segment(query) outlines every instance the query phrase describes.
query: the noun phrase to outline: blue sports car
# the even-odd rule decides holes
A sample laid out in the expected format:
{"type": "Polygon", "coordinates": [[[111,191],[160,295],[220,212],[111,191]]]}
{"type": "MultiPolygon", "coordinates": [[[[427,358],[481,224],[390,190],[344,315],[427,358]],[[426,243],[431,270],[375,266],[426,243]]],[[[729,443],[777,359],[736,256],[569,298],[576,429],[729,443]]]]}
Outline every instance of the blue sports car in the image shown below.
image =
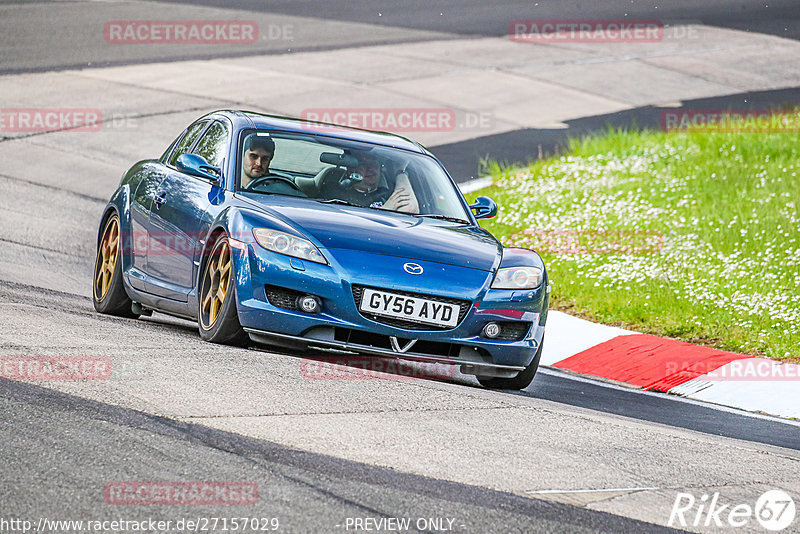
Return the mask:
{"type": "Polygon", "coordinates": [[[496,215],[497,204],[483,196],[470,206],[440,162],[421,145],[397,135],[240,111],[218,111],[200,118],[179,135],[160,158],[140,161],[126,172],[101,217],[93,282],[93,301],[97,312],[130,317],[161,312],[197,321],[201,338],[214,343],[256,343],[300,350],[317,350],[456,365],[489,388],[524,389],[535,376],[541,354],[549,297],[547,273],[539,255],[527,249],[505,248],[475,220],[496,215]]]}

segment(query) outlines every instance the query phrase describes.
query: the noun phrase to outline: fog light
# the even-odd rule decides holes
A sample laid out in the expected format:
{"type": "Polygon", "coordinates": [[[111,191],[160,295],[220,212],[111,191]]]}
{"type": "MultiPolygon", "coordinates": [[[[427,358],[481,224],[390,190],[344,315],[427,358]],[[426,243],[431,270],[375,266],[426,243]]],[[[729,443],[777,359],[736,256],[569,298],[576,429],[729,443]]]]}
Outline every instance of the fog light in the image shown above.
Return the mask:
{"type": "Polygon", "coordinates": [[[498,337],[501,333],[501,329],[499,325],[494,322],[490,322],[485,325],[483,329],[483,335],[488,338],[493,339],[498,337]]]}
{"type": "Polygon", "coordinates": [[[316,313],[320,310],[321,306],[319,298],[311,295],[306,295],[298,299],[298,305],[301,310],[307,313],[316,313]]]}

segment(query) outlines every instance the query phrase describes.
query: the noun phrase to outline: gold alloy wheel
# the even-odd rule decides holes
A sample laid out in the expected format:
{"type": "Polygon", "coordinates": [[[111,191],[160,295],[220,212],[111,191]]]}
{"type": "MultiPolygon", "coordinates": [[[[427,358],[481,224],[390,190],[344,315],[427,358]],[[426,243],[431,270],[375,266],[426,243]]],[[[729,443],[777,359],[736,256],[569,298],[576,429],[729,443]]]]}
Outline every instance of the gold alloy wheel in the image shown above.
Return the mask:
{"type": "Polygon", "coordinates": [[[232,258],[230,247],[227,240],[223,238],[217,242],[207,263],[201,286],[201,299],[200,312],[202,328],[208,330],[215,324],[228,294],[231,276],[232,258]]]}
{"type": "Polygon", "coordinates": [[[104,299],[111,287],[119,253],[119,247],[120,229],[118,216],[114,215],[108,220],[100,243],[98,249],[98,254],[96,262],[94,282],[94,292],[96,300],[101,301],[104,299]]]}

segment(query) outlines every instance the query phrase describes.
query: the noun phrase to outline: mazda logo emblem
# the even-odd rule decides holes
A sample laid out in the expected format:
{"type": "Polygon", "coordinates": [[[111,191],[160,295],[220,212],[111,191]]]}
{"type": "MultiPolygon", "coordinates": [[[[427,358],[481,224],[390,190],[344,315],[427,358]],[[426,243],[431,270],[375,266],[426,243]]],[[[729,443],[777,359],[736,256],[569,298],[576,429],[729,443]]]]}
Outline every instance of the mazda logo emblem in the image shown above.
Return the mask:
{"type": "Polygon", "coordinates": [[[406,272],[413,275],[421,275],[423,272],[423,267],[418,264],[414,263],[406,263],[402,266],[406,272]]]}

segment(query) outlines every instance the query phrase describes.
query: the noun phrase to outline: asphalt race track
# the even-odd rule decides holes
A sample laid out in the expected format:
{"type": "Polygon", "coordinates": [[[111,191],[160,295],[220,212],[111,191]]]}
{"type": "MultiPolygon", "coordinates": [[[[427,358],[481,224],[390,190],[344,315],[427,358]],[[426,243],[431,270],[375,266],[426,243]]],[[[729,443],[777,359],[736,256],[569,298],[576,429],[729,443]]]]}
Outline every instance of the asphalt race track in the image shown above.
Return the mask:
{"type": "MultiPolygon", "coordinates": [[[[89,133],[62,131],[0,136],[0,357],[63,356],[109,358],[113,371],[109,380],[20,382],[0,379],[0,532],[20,531],[2,521],[27,520],[42,531],[73,532],[39,520],[181,520],[240,517],[278,519],[278,532],[351,532],[403,530],[364,521],[406,517],[412,532],[665,532],[678,494],[688,493],[699,499],[718,493],[722,504],[753,504],[767,490],[779,489],[800,497],[800,423],[637,391],[544,368],[525,392],[483,390],[473,378],[459,375],[422,380],[391,373],[354,380],[314,378],[305,371],[312,360],[255,347],[248,349],[203,344],[192,323],[162,315],[132,320],[97,315],[90,298],[97,226],[103,207],[125,169],[136,160],[157,155],[184,126],[203,112],[236,103],[211,93],[215,80],[196,79],[208,85],[208,95],[145,85],[126,71],[113,71],[114,81],[98,70],[72,71],[78,67],[140,65],[162,83],[183,59],[243,56],[236,48],[112,47],[86,32],[110,19],[197,19],[215,16],[215,9],[258,14],[262,24],[295,24],[302,49],[342,53],[340,69],[354,69],[350,52],[364,46],[502,36],[510,19],[534,17],[595,18],[622,17],[629,2],[607,2],[595,9],[582,2],[542,3],[545,14],[531,13],[530,3],[414,2],[404,10],[392,2],[300,2],[208,1],[194,2],[0,2],[0,105],[53,101],[52,107],[85,107],[113,102],[136,126],[89,133]],[[103,496],[107,485],[126,481],[153,482],[205,481],[253,483],[259,491],[255,504],[118,505],[103,496]]],[[[796,40],[799,34],[796,2],[717,2],[676,2],[657,15],[650,8],[633,6],[631,16],[697,21],[729,31],[746,30],[796,40]]],[[[475,136],[450,143],[443,136],[438,143],[453,161],[479,146],[501,149],[509,139],[475,136]]],[[[798,101],[797,88],[743,90],[719,98],[762,98],[766,102],[798,101]]],[[[741,528],[685,525],[695,532],[765,532],[754,517],[741,528]]],[[[266,41],[247,54],[290,55],[282,44],[266,41]]],[[[633,121],[653,110],[642,105],[621,119],[633,121]]],[[[592,117],[584,119],[586,131],[600,128],[606,121],[592,117]]],[[[542,144],[564,142],[555,130],[542,144]]],[[[529,145],[522,143],[508,158],[518,158],[529,145]]],[[[786,532],[800,532],[797,520],[786,532]]]]}
{"type": "MultiPolygon", "coordinates": [[[[391,0],[361,0],[350,2],[275,0],[169,0],[151,2],[159,7],[159,19],[181,18],[202,20],[197,16],[211,13],[210,8],[222,8],[234,17],[257,17],[260,22],[276,26],[297,22],[299,27],[294,43],[288,49],[281,40],[266,38],[250,55],[307,50],[338,49],[378,42],[403,42],[428,39],[435,36],[464,37],[505,35],[513,19],[658,19],[673,24],[690,22],[763,33],[793,39],[800,39],[800,13],[794,0],[778,0],[768,3],[749,0],[716,0],[700,3],[690,0],[678,0],[662,4],[621,0],[606,1],[601,4],[588,4],[579,0],[533,2],[518,0],[494,4],[453,0],[395,2],[391,0]],[[342,24],[322,25],[315,21],[334,21],[342,24]],[[380,25],[381,31],[358,25],[380,25]]],[[[68,2],[33,0],[0,0],[0,6],[25,5],[26,9],[10,13],[2,24],[3,31],[0,41],[4,48],[16,44],[24,53],[4,57],[0,65],[0,72],[25,72],[101,65],[231,56],[241,54],[241,50],[216,47],[212,50],[202,46],[126,51],[110,48],[104,42],[82,34],[81,30],[108,21],[107,15],[89,2],[68,2]]],[[[108,2],[121,4],[114,14],[140,16],[154,11],[146,6],[137,6],[137,2],[108,2]]]]}
{"type": "MultiPolygon", "coordinates": [[[[333,531],[346,525],[347,518],[374,517],[448,518],[453,530],[487,532],[501,528],[505,531],[550,532],[566,529],[573,532],[615,532],[648,529],[647,524],[606,513],[597,512],[474,486],[438,480],[292,449],[272,443],[78,398],[25,384],[11,384],[3,389],[2,405],[4,414],[25,427],[24,432],[3,434],[4,445],[15,450],[26,450],[30,456],[12,458],[4,475],[18,487],[36,491],[3,497],[4,507],[29,517],[115,519],[118,513],[109,506],[98,510],[98,494],[88,488],[102,488],[112,475],[121,480],[132,474],[144,479],[246,480],[258,484],[259,505],[234,508],[236,514],[280,519],[280,531],[333,531]],[[32,457],[45,458],[53,454],[52,447],[43,446],[43,434],[60,448],[59,463],[48,468],[45,462],[28,463],[32,457]]],[[[184,507],[175,507],[167,512],[157,511],[158,520],[177,520],[197,516],[199,511],[184,507]]],[[[141,521],[153,516],[153,511],[141,507],[125,519],[141,521]]],[[[205,507],[200,515],[225,516],[230,510],[205,507]]]]}

